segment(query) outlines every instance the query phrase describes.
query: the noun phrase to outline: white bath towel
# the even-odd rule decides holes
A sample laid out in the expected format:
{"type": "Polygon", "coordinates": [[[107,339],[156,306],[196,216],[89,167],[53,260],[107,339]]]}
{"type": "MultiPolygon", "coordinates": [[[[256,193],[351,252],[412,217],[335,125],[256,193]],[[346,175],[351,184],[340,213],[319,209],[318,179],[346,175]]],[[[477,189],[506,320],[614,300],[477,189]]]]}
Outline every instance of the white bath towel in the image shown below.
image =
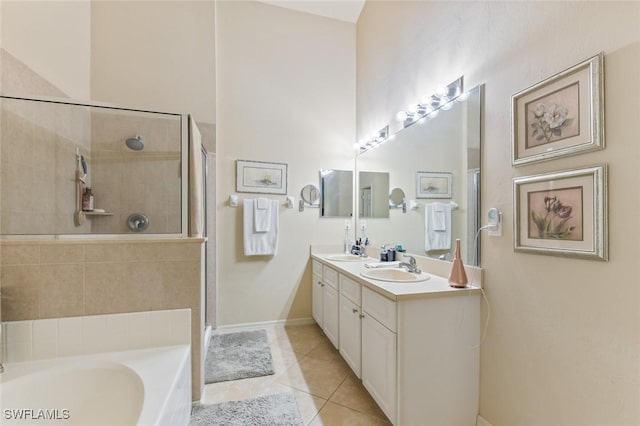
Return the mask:
{"type": "Polygon", "coordinates": [[[279,233],[278,213],[278,200],[268,200],[270,215],[269,231],[265,232],[255,232],[254,215],[254,204],[257,200],[249,199],[245,199],[243,203],[243,236],[244,254],[248,256],[269,255],[274,256],[277,254],[279,233]]]}
{"type": "Polygon", "coordinates": [[[447,250],[451,248],[451,205],[442,203],[430,203],[425,205],[425,251],[440,250],[447,250]]]}
{"type": "MultiPolygon", "coordinates": [[[[260,197],[253,203],[254,207],[254,232],[259,233],[267,232],[270,230],[271,216],[271,205],[270,200],[260,197]]],[[[277,203],[276,206],[277,209],[277,203]]]]}

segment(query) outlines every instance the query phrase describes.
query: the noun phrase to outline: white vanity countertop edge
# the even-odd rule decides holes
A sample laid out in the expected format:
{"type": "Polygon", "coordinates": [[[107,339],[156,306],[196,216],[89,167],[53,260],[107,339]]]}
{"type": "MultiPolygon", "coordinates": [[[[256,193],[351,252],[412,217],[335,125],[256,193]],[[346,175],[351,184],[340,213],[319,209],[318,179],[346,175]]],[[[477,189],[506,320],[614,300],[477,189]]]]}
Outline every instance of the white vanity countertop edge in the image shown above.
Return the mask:
{"type": "Polygon", "coordinates": [[[367,261],[350,262],[332,261],[326,258],[328,255],[317,253],[312,253],[311,257],[337,270],[352,279],[386,297],[397,301],[401,300],[428,297],[458,296],[476,294],[480,294],[480,287],[472,285],[466,288],[459,289],[449,286],[448,279],[427,273],[431,279],[421,282],[403,283],[382,281],[365,278],[359,274],[366,269],[364,264],[378,261],[373,258],[367,261]]]}

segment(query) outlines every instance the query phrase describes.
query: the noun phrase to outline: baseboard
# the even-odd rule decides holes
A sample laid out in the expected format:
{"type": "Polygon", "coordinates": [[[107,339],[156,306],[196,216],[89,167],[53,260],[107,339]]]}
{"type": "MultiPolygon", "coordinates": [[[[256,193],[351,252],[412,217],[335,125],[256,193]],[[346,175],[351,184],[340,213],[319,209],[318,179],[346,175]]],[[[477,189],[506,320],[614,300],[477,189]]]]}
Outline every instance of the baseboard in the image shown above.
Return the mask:
{"type": "Polygon", "coordinates": [[[222,332],[249,330],[261,329],[266,327],[287,326],[306,325],[315,324],[314,318],[298,318],[294,319],[280,320],[248,323],[218,326],[215,330],[212,330],[212,334],[218,334],[222,332]]]}
{"type": "Polygon", "coordinates": [[[477,417],[476,426],[492,426],[487,420],[482,417],[483,416],[478,415],[477,417]]]}

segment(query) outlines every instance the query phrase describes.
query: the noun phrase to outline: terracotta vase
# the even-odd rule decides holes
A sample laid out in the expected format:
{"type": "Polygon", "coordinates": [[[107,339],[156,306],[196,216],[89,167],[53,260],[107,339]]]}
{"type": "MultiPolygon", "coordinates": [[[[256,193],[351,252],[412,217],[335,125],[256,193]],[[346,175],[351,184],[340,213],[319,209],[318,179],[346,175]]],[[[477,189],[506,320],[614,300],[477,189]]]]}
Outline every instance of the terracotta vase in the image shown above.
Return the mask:
{"type": "Polygon", "coordinates": [[[448,280],[451,287],[459,288],[463,288],[467,286],[468,281],[464,266],[461,259],[460,248],[460,239],[456,239],[456,245],[455,254],[449,278],[448,280]]]}

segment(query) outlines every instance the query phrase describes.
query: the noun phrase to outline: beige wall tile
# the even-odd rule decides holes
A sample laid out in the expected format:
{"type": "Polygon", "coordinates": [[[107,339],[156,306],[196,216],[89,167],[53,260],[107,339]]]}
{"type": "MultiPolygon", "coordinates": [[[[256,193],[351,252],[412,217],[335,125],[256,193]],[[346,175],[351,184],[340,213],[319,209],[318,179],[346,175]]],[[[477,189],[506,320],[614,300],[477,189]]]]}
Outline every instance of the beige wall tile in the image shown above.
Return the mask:
{"type": "Polygon", "coordinates": [[[84,259],[83,251],[84,249],[82,244],[57,244],[55,245],[42,245],[40,249],[40,257],[42,265],[43,264],[82,263],[84,259]]]}
{"type": "Polygon", "coordinates": [[[38,264],[40,261],[40,246],[35,244],[23,245],[2,245],[2,255],[0,258],[1,265],[33,264],[38,264]]]}
{"type": "Polygon", "coordinates": [[[123,261],[125,252],[125,244],[84,244],[84,258],[85,262],[108,262],[123,261]]]}
{"type": "Polygon", "coordinates": [[[84,311],[85,315],[128,312],[128,306],[125,295],[124,272],[124,262],[114,262],[112,263],[88,263],[84,265],[84,311]]]}
{"type": "Polygon", "coordinates": [[[126,247],[126,258],[128,261],[169,260],[188,260],[199,259],[200,253],[200,243],[194,243],[161,244],[155,243],[142,243],[140,244],[128,244],[126,247]]]}
{"type": "Polygon", "coordinates": [[[84,311],[83,264],[53,264],[41,266],[42,278],[40,312],[40,318],[55,318],[82,315],[84,311]]]}

